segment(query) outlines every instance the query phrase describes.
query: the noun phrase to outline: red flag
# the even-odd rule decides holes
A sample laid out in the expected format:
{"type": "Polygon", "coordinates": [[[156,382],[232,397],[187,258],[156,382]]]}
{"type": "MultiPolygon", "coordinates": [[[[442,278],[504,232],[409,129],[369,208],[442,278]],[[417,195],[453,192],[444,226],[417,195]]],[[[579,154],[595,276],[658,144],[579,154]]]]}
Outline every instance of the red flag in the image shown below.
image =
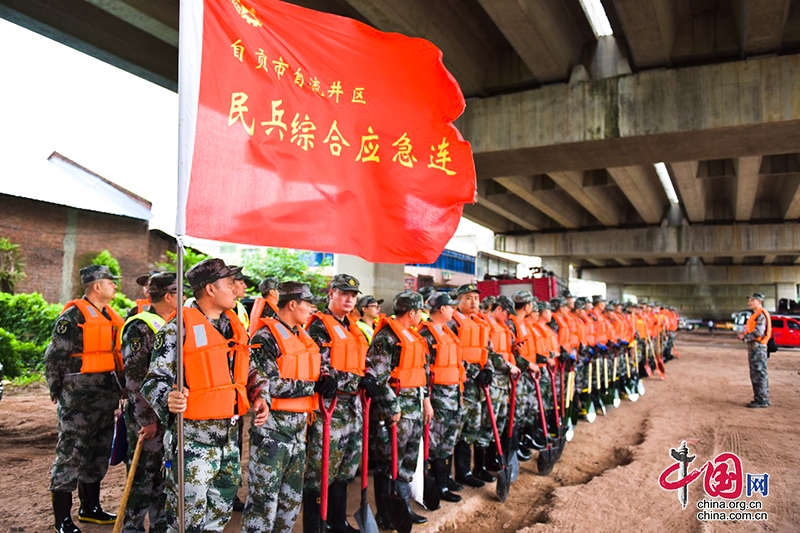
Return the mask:
{"type": "MultiPolygon", "coordinates": [[[[202,18],[202,55],[194,132],[188,127],[191,169],[186,208],[186,234],[213,240],[354,254],[374,262],[434,262],[457,227],[463,205],[474,200],[475,174],[471,148],[452,124],[466,106],[455,78],[443,67],[441,51],[425,40],[378,31],[356,21],[270,0],[204,0],[202,18]]],[[[182,41],[181,62],[189,60],[182,41]]]]}

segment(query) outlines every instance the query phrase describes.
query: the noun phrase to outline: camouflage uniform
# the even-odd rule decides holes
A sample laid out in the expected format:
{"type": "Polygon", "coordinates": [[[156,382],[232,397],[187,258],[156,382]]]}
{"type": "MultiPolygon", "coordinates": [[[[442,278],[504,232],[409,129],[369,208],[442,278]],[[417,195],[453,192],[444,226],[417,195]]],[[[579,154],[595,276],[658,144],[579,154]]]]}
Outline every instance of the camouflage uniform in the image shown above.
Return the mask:
{"type": "MultiPolygon", "coordinates": [[[[511,367],[502,355],[491,349],[490,342],[489,359],[492,363],[494,371],[489,391],[496,424],[499,434],[503,434],[508,418],[510,382],[509,372],[511,367]]],[[[477,446],[487,447],[495,443],[493,428],[488,406],[484,406],[482,413],[480,430],[475,440],[477,446]]],[[[478,392],[481,396],[485,396],[483,391],[478,386],[478,392]]]]}
{"type": "MultiPolygon", "coordinates": [[[[150,532],[166,532],[166,496],[164,492],[165,482],[161,469],[163,462],[164,451],[163,440],[165,432],[163,424],[158,424],[156,433],[150,440],[144,440],[124,516],[123,533],[145,532],[145,516],[149,516],[150,532]]],[[[141,428],[158,421],[156,414],[141,394],[142,381],[147,373],[155,339],[155,333],[147,323],[139,318],[127,323],[123,330],[121,347],[124,365],[125,387],[127,394],[127,401],[124,412],[128,439],[128,454],[127,463],[129,468],[131,463],[141,428]]]]}
{"type": "MultiPolygon", "coordinates": [[[[334,369],[330,363],[330,336],[321,319],[314,319],[308,329],[308,333],[320,347],[321,359],[321,371],[330,375],[338,384],[337,403],[332,415],[330,431],[329,483],[338,481],[349,483],[356,475],[361,458],[363,420],[361,403],[358,394],[361,376],[334,369]]],[[[308,432],[308,463],[305,474],[305,488],[320,492],[321,474],[323,419],[317,415],[308,432]]],[[[350,325],[349,317],[345,317],[340,322],[347,331],[350,325]]],[[[322,313],[333,315],[327,307],[322,313]]],[[[330,401],[326,401],[326,406],[330,407],[330,401]]]]}
{"type": "MultiPolygon", "coordinates": [[[[237,443],[239,426],[231,419],[192,420],[184,419],[184,450],[185,532],[190,533],[209,531],[222,531],[230,518],[235,495],[241,480],[240,455],[237,443]]],[[[165,462],[168,466],[166,484],[167,503],[166,508],[168,531],[177,531],[177,469],[169,467],[177,462],[177,452],[176,417],[168,411],[167,397],[176,381],[177,325],[174,318],[157,333],[150,367],[142,386],[142,394],[154,409],[160,421],[167,429],[165,440],[165,462]]],[[[251,402],[260,397],[267,399],[267,382],[251,360],[247,389],[251,402]]],[[[232,338],[233,330],[226,314],[222,314],[219,319],[208,321],[226,338],[232,338]]]]}
{"type": "MultiPolygon", "coordinates": [[[[249,489],[242,518],[242,531],[249,533],[280,531],[291,531],[297,519],[302,501],[303,477],[306,461],[306,439],[307,413],[272,410],[265,424],[259,427],[250,425],[250,457],[248,465],[249,489]]],[[[251,348],[251,357],[268,381],[265,393],[268,403],[272,404],[272,398],[293,398],[313,396],[315,382],[281,378],[277,360],[281,355],[278,345],[268,327],[261,327],[253,336],[251,343],[261,348],[251,348]]],[[[297,328],[292,328],[283,323],[286,328],[297,334],[297,328]]]]}
{"type": "MultiPolygon", "coordinates": [[[[398,413],[402,413],[402,417],[397,426],[398,466],[398,479],[409,483],[416,469],[422,430],[422,398],[427,396],[427,390],[423,388],[402,388],[397,396],[389,383],[391,372],[399,363],[401,349],[398,338],[389,326],[380,329],[374,336],[367,355],[367,373],[377,379],[379,392],[374,401],[376,415],[385,420],[398,413]]],[[[376,450],[376,474],[386,479],[391,478],[391,451],[390,426],[381,425],[378,432],[376,450]]],[[[429,369],[426,363],[426,374],[429,369]]]]}
{"type": "Polygon", "coordinates": [[[770,404],[769,391],[769,382],[767,368],[767,345],[755,340],[758,338],[764,337],[766,334],[768,316],[766,312],[761,312],[756,321],[754,331],[744,335],[744,339],[747,343],[747,348],[750,377],[754,395],[754,402],[762,404],[770,404]]]}
{"type": "MultiPolygon", "coordinates": [[[[537,412],[538,414],[538,400],[535,394],[534,383],[528,371],[532,364],[526,359],[518,354],[518,350],[514,350],[515,365],[521,370],[521,376],[517,383],[514,418],[515,416],[514,425],[521,427],[532,426],[538,423],[537,412]]],[[[507,324],[514,334],[515,339],[518,336],[514,322],[510,319],[507,324]]],[[[532,338],[529,342],[533,342],[532,338]]]]}
{"type": "MultiPolygon", "coordinates": [[[[483,406],[485,402],[483,391],[475,379],[482,368],[479,364],[465,362],[466,374],[467,379],[464,385],[463,394],[462,422],[459,434],[458,440],[462,440],[471,445],[475,443],[481,428],[483,406]]],[[[458,323],[453,319],[448,324],[452,331],[458,335],[458,323]]],[[[493,372],[494,368],[492,358],[488,358],[486,364],[483,368],[487,369],[493,372]]]]}
{"type": "Polygon", "coordinates": [[[105,476],[108,466],[115,421],[114,413],[120,398],[120,388],[115,374],[111,372],[81,374],[82,358],[70,355],[83,352],[83,332],[79,324],[84,324],[84,318],[77,307],[72,306],[57,318],[51,341],[45,353],[46,365],[45,374],[49,387],[51,399],[57,400],[58,436],[56,454],[51,473],[50,491],[73,492],[78,483],[99,483],[105,476]]]}
{"type": "MultiPolygon", "coordinates": [[[[441,458],[445,459],[452,455],[454,447],[458,438],[462,422],[461,399],[460,385],[444,385],[434,384],[432,388],[431,401],[434,415],[430,425],[429,458],[432,460],[441,458]]],[[[421,328],[420,333],[428,343],[429,352],[428,365],[434,365],[436,358],[435,339],[428,328],[436,326],[431,322],[427,322],[425,327],[421,328]]]]}

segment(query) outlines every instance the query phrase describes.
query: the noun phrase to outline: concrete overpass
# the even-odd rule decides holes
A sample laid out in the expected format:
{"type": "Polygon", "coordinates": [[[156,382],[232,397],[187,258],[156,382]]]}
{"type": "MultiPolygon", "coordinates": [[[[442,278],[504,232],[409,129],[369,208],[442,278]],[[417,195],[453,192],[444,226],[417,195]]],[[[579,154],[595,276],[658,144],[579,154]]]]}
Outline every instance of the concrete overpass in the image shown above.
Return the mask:
{"type": "MultiPolygon", "coordinates": [[[[635,293],[695,309],[699,286],[707,297],[702,305],[725,313],[740,307],[728,295],[740,298],[754,289],[766,291],[769,298],[796,297],[800,254],[800,157],[800,0],[601,0],[614,35],[598,36],[577,0],[297,0],[296,4],[358,19],[379,29],[427,38],[442,48],[446,64],[459,81],[469,102],[458,127],[473,144],[479,179],[476,204],[465,207],[465,216],[496,231],[498,249],[543,256],[546,267],[565,277],[573,264],[581,277],[609,282],[611,293],[635,293]],[[654,164],[662,162],[676,193],[677,204],[668,198],[654,164]]],[[[1,16],[173,90],[177,79],[178,0],[0,0],[1,16]]]]}

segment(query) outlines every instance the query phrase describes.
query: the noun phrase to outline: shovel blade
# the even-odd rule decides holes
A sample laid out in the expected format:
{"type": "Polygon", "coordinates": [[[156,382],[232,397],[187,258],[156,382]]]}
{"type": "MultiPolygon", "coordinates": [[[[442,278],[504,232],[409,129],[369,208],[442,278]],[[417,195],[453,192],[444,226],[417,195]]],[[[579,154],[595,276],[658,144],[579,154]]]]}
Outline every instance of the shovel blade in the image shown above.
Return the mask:
{"type": "Polygon", "coordinates": [[[514,482],[518,478],[520,466],[518,457],[515,450],[507,460],[508,467],[509,477],[510,482],[514,482]]]}
{"type": "Polygon", "coordinates": [[[364,504],[358,509],[354,515],[354,518],[361,533],[378,533],[378,527],[374,516],[368,503],[364,502],[364,504]]]}
{"type": "Polygon", "coordinates": [[[587,413],[586,418],[589,423],[593,423],[596,420],[597,416],[596,410],[593,401],[589,400],[589,404],[587,408],[587,413]]]}
{"type": "Polygon", "coordinates": [[[638,381],[637,386],[637,390],[640,396],[645,394],[645,387],[643,382],[642,381],[638,381]]]}
{"type": "Polygon", "coordinates": [[[413,525],[408,509],[407,504],[403,499],[396,495],[393,490],[391,497],[390,513],[393,526],[398,533],[410,533],[412,529],[413,525]]]}
{"type": "Polygon", "coordinates": [[[541,450],[537,459],[538,474],[542,476],[548,476],[552,471],[554,466],[557,461],[556,452],[552,446],[548,445],[545,449],[541,450]]]}
{"type": "Polygon", "coordinates": [[[496,493],[498,498],[500,502],[505,502],[508,496],[509,491],[510,487],[510,483],[509,472],[507,468],[503,468],[497,473],[496,486],[496,493]]]}
{"type": "Polygon", "coordinates": [[[423,499],[423,503],[426,509],[432,511],[440,508],[440,493],[433,478],[427,475],[424,478],[423,499]]]}

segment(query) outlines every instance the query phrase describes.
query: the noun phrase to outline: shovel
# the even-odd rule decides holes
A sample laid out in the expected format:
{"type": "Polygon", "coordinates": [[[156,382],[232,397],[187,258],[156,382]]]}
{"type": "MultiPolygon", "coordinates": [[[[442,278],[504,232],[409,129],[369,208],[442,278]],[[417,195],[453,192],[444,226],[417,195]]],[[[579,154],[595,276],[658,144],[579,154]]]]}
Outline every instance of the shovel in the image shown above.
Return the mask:
{"type": "Polygon", "coordinates": [[[575,371],[571,369],[568,374],[567,383],[567,391],[565,401],[566,407],[565,411],[566,429],[565,437],[568,442],[572,440],[574,436],[574,431],[575,423],[573,419],[575,415],[574,404],[573,400],[575,380],[575,371]]]}
{"type": "Polygon", "coordinates": [[[566,440],[565,438],[566,428],[562,426],[560,413],[559,412],[559,400],[556,387],[557,376],[561,373],[560,365],[556,362],[555,371],[556,375],[551,377],[551,388],[554,402],[553,409],[556,432],[556,441],[554,446],[556,453],[556,462],[560,459],[562,453],[565,445],[566,440]]]}
{"type": "Polygon", "coordinates": [[[593,396],[592,385],[593,387],[593,363],[591,360],[588,364],[588,374],[587,385],[588,389],[587,394],[587,400],[585,403],[589,404],[586,407],[587,411],[586,418],[589,423],[593,423],[596,419],[597,415],[592,396],[593,396]]]}
{"type": "Polygon", "coordinates": [[[519,439],[514,430],[517,385],[521,375],[520,373],[516,376],[511,376],[510,381],[510,410],[507,435],[508,439],[506,449],[506,461],[510,474],[510,482],[514,482],[518,478],[520,465],[517,455],[518,445],[519,439]]]}
{"type": "MultiPolygon", "coordinates": [[[[392,423],[390,427],[390,434],[392,449],[392,465],[391,496],[389,509],[391,519],[395,529],[399,533],[410,533],[413,526],[408,505],[406,501],[398,495],[397,491],[398,465],[398,450],[397,423],[392,423]]],[[[393,384],[396,395],[399,395],[400,387],[399,381],[395,381],[393,384]]]]}
{"type": "Polygon", "coordinates": [[[602,388],[600,366],[600,357],[595,359],[595,394],[592,395],[592,401],[594,402],[596,409],[598,413],[604,416],[607,415],[605,405],[601,398],[603,393],[602,388]]]}
{"type": "Polygon", "coordinates": [[[360,394],[363,410],[362,460],[361,465],[361,504],[354,517],[361,533],[378,533],[378,529],[376,521],[367,501],[368,475],[368,447],[369,425],[369,414],[371,401],[362,389],[360,394]]]}
{"type": "Polygon", "coordinates": [[[616,349],[613,358],[613,362],[612,369],[613,367],[611,384],[613,392],[612,393],[612,404],[615,408],[619,407],[621,402],[619,393],[620,381],[618,374],[618,370],[619,354],[616,349]]]}
{"type": "Polygon", "coordinates": [[[501,467],[497,473],[496,488],[496,493],[500,502],[505,502],[509,492],[510,484],[509,473],[502,447],[499,433],[489,391],[489,386],[484,385],[483,389],[486,401],[486,405],[492,425],[497,450],[498,460],[500,461],[501,467]]]}
{"type": "Polygon", "coordinates": [[[326,408],[323,397],[320,393],[319,398],[320,411],[323,418],[323,437],[322,446],[320,508],[320,532],[328,532],[327,523],[329,476],[330,444],[330,429],[332,416],[338,399],[335,396],[330,402],[330,407],[326,408]]]}
{"type": "Polygon", "coordinates": [[[548,475],[552,470],[557,460],[557,455],[551,444],[551,438],[547,426],[546,418],[544,410],[544,406],[542,398],[539,373],[534,373],[529,371],[534,382],[539,408],[540,421],[546,440],[546,444],[544,448],[539,451],[539,456],[537,460],[538,474],[544,476],[548,475]]]}
{"type": "Polygon", "coordinates": [[[652,369],[649,362],[649,350],[650,345],[649,340],[649,336],[645,341],[643,348],[644,352],[644,363],[643,363],[645,371],[648,377],[652,377],[653,375],[652,369]]]}
{"type": "MultiPolygon", "coordinates": [[[[423,440],[424,455],[423,470],[424,475],[423,482],[423,503],[426,509],[431,510],[436,510],[440,508],[440,494],[434,478],[430,475],[429,466],[429,451],[430,429],[430,423],[424,425],[423,440]]],[[[429,389],[429,397],[432,397],[433,372],[431,374],[429,389]]]]}
{"type": "Polygon", "coordinates": [[[639,394],[637,390],[634,378],[631,371],[630,359],[630,355],[629,350],[625,350],[625,359],[627,380],[626,381],[624,387],[629,400],[635,403],[639,398],[639,394]]]}
{"type": "Polygon", "coordinates": [[[127,478],[123,493],[121,498],[120,505],[114,525],[112,533],[120,533],[123,527],[125,511],[134,479],[141,453],[143,443],[145,439],[142,433],[138,438],[133,457],[128,471],[127,478]]]}

